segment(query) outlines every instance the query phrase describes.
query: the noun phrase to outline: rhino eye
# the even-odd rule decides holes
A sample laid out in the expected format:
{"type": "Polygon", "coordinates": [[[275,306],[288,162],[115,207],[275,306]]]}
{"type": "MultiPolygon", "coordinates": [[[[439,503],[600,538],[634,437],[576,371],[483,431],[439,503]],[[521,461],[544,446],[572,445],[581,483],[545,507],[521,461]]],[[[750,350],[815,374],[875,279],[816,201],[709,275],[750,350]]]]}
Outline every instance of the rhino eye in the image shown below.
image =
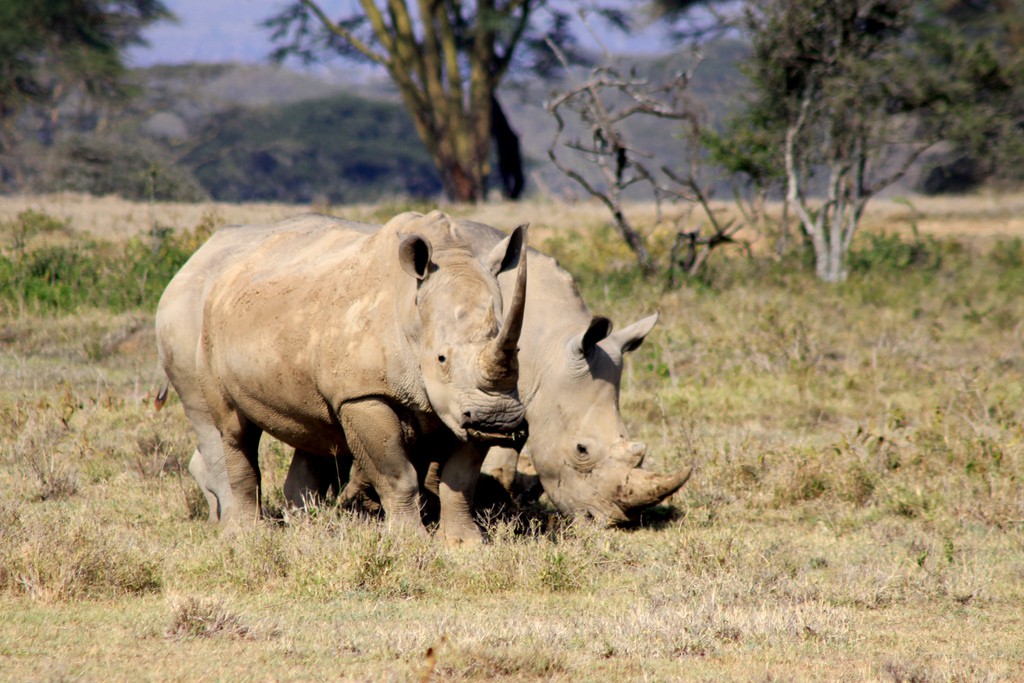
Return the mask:
{"type": "Polygon", "coordinates": [[[444,356],[443,354],[438,356],[438,361],[443,364],[445,363],[447,359],[445,355],[444,356]]]}
{"type": "Polygon", "coordinates": [[[583,473],[587,473],[593,470],[595,464],[594,460],[589,454],[587,446],[582,443],[577,443],[575,455],[570,453],[568,459],[571,465],[577,470],[583,473]]]}

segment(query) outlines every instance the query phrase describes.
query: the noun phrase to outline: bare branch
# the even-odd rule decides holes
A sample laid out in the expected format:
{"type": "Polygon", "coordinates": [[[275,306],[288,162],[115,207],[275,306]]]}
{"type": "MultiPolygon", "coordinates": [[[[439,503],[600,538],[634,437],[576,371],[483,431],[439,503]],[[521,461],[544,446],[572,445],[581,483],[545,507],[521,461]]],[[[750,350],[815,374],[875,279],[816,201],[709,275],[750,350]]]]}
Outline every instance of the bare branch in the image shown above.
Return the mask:
{"type": "MultiPolygon", "coordinates": [[[[628,141],[622,127],[625,122],[637,116],[652,117],[669,121],[686,121],[694,140],[700,129],[698,116],[684,97],[684,91],[696,66],[659,84],[631,73],[625,77],[609,63],[591,70],[588,78],[574,84],[550,100],[546,107],[556,120],[556,130],[548,149],[548,156],[557,169],[605,205],[612,214],[616,227],[636,256],[641,269],[647,273],[654,273],[656,266],[647,249],[643,235],[633,227],[624,210],[624,193],[632,187],[645,186],[654,196],[658,223],[662,221],[662,207],[665,202],[693,201],[704,196],[695,180],[680,178],[666,167],[650,168],[646,163],[655,156],[628,141]],[[563,160],[559,152],[567,152],[583,157],[601,176],[604,183],[595,182],[563,160]],[[572,112],[584,127],[585,133],[573,140],[563,141],[567,125],[564,110],[572,112]]],[[[705,201],[703,205],[715,227],[715,233],[706,237],[693,233],[691,239],[680,233],[683,243],[688,239],[695,246],[694,257],[688,263],[687,273],[697,273],[713,247],[733,240],[731,236],[738,228],[732,225],[720,225],[705,201]]],[[[564,67],[568,67],[567,59],[550,39],[547,43],[564,67]]],[[[667,264],[670,270],[677,268],[678,259],[674,253],[667,264]]]]}
{"type": "MultiPolygon", "coordinates": [[[[385,56],[376,52],[344,27],[330,19],[318,4],[312,0],[300,0],[304,5],[311,10],[328,30],[344,40],[370,60],[381,65],[387,66],[390,60],[385,56]]],[[[388,47],[386,41],[384,47],[388,47]]]]}

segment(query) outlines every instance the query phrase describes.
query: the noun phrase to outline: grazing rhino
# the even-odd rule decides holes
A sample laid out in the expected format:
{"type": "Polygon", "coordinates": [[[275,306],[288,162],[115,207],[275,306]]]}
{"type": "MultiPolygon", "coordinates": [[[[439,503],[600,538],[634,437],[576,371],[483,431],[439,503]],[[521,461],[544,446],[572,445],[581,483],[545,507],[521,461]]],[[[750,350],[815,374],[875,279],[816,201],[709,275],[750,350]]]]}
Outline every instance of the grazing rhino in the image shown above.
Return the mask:
{"type": "MultiPolygon", "coordinates": [[[[519,347],[519,390],[530,429],[526,448],[546,496],[565,514],[589,517],[611,524],[630,522],[644,509],[672,495],[689,479],[690,468],[671,474],[659,474],[641,468],[647,446],[629,439],[618,407],[624,354],[637,349],[657,322],[657,313],[613,333],[609,319],[592,316],[579,294],[573,278],[550,257],[531,249],[528,268],[530,284],[519,347]]],[[[308,458],[297,451],[285,483],[285,493],[290,502],[299,506],[310,496],[323,496],[340,483],[338,473],[348,472],[348,463],[332,464],[308,458]]],[[[496,445],[489,452],[483,468],[511,492],[516,471],[517,451],[496,445]]],[[[477,254],[486,254],[505,238],[502,232],[484,224],[462,221],[456,227],[460,237],[468,240],[477,254]]],[[[365,501],[367,481],[356,465],[342,494],[344,501],[365,501]]],[[[498,277],[504,292],[515,286],[508,275],[498,277]]],[[[374,226],[354,224],[368,230],[374,226]]],[[[421,471],[421,479],[432,476],[421,471]]]]}
{"type": "Polygon", "coordinates": [[[428,215],[400,214],[378,230],[367,231],[320,216],[301,217],[270,226],[219,230],[181,269],[162,296],[156,315],[158,350],[165,371],[180,397],[200,443],[189,466],[211,503],[211,518],[232,523],[258,517],[260,503],[259,440],[264,431],[299,450],[305,457],[352,457],[378,493],[389,519],[421,529],[415,456],[432,448],[448,453],[440,467],[440,535],[450,542],[480,542],[482,533],[470,514],[474,487],[487,447],[521,438],[524,408],[517,396],[517,344],[522,322],[526,285],[525,226],[519,228],[480,259],[454,233],[448,217],[437,211],[428,215]],[[496,274],[514,268],[516,283],[505,315],[496,274]]]}

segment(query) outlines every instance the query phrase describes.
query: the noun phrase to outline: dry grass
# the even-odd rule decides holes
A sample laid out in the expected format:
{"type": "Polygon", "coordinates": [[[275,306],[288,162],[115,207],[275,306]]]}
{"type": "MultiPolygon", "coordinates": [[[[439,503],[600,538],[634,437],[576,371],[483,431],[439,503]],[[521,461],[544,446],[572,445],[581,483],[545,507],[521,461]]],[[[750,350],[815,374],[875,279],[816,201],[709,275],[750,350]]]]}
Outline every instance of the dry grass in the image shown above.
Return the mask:
{"type": "MultiPolygon", "coordinates": [[[[628,364],[622,406],[631,430],[649,443],[652,469],[694,463],[698,470],[685,489],[631,530],[609,530],[567,523],[542,506],[520,519],[490,521],[492,544],[467,552],[394,533],[384,524],[325,507],[226,537],[197,518],[199,496],[184,467],[194,446],[177,400],[155,414],[151,401],[159,383],[149,312],[50,317],[19,314],[0,319],[0,676],[8,680],[238,679],[387,681],[682,680],[1024,681],[1024,300],[1019,253],[997,239],[1024,236],[1019,197],[954,200],[913,200],[919,216],[901,203],[877,203],[868,220],[870,230],[907,233],[912,218],[923,233],[940,236],[938,264],[904,271],[885,270],[885,244],[868,254],[882,263],[836,290],[770,261],[714,257],[709,282],[666,292],[615,268],[629,259],[618,244],[574,237],[608,234],[599,208],[545,203],[447,208],[504,227],[530,220],[533,244],[544,244],[577,272],[591,307],[623,324],[658,309],[663,321],[628,364]]],[[[162,206],[65,196],[0,200],[0,222],[29,206],[69,220],[70,227],[114,239],[147,231],[153,220],[184,230],[206,221],[268,221],[302,210],[302,206],[162,206]]],[[[288,450],[268,439],[261,453],[269,504],[280,507],[288,450]]],[[[376,221],[407,206],[346,208],[344,216],[376,221]]]]}
{"type": "Polygon", "coordinates": [[[255,638],[254,630],[243,623],[240,617],[229,610],[222,599],[214,598],[202,598],[191,596],[175,600],[172,608],[173,616],[165,635],[169,639],[179,640],[199,638],[208,638],[224,636],[242,638],[255,638]]]}

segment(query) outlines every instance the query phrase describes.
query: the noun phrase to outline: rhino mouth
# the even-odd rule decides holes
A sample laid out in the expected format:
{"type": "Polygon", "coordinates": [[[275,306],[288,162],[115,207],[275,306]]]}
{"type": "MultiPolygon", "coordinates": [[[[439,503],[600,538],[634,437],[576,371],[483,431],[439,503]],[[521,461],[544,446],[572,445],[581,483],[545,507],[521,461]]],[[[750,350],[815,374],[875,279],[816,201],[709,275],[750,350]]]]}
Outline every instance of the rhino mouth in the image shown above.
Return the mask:
{"type": "Polygon", "coordinates": [[[516,429],[509,431],[485,431],[473,428],[467,428],[466,432],[469,438],[475,441],[491,446],[501,446],[519,449],[526,441],[528,434],[528,428],[524,425],[516,429]]]}

